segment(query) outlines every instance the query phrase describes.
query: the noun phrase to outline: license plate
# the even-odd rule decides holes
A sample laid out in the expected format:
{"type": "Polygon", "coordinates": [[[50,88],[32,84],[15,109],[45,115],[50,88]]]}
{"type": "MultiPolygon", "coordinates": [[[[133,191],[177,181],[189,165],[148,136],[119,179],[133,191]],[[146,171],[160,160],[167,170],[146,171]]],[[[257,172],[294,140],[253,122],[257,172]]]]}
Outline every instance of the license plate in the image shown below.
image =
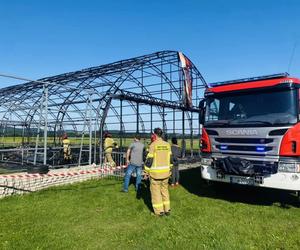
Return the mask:
{"type": "Polygon", "coordinates": [[[235,184],[248,185],[254,185],[254,179],[250,177],[230,177],[230,182],[235,184]]]}

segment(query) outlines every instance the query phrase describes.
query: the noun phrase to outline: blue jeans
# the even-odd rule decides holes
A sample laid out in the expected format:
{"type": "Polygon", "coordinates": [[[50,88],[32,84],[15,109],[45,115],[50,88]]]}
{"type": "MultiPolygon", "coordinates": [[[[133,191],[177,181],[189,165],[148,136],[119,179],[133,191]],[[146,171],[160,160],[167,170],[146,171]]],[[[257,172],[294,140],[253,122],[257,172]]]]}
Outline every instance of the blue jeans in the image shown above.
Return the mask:
{"type": "Polygon", "coordinates": [[[127,168],[126,173],[124,179],[124,181],[123,190],[127,192],[131,176],[134,171],[136,172],[136,182],[135,186],[137,192],[138,191],[140,187],[141,181],[141,176],[142,168],[141,166],[137,166],[130,164],[129,164],[127,168]]]}

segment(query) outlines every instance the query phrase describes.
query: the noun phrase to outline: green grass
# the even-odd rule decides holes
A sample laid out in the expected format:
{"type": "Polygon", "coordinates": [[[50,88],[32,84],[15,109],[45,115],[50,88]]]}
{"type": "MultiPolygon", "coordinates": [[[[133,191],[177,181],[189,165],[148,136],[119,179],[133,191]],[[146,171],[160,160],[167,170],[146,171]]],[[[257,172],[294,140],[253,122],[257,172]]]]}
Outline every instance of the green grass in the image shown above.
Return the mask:
{"type": "Polygon", "coordinates": [[[152,215],[150,209],[150,198],[148,190],[143,185],[143,195],[141,199],[136,199],[132,184],[128,194],[120,193],[121,181],[110,179],[96,180],[74,185],[62,186],[23,196],[10,197],[0,201],[0,249],[300,249],[300,209],[296,207],[296,198],[289,194],[277,191],[264,189],[255,189],[225,185],[206,186],[200,179],[198,168],[181,172],[182,186],[171,190],[171,197],[172,215],[168,217],[158,218],[152,215]],[[280,198],[281,194],[285,197],[280,198]]]}

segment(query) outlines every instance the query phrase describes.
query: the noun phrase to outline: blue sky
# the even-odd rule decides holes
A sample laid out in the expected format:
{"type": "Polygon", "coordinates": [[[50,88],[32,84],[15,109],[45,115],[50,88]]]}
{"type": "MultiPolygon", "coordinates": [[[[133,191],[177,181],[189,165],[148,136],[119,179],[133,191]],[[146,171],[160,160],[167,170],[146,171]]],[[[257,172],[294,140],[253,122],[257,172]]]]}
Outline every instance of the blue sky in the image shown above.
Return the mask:
{"type": "MultiPolygon", "coordinates": [[[[157,0],[145,1],[112,1],[54,0],[48,1],[28,0],[24,1],[18,0],[10,1],[0,1],[0,73],[7,73],[34,79],[89,67],[163,50],[176,50],[183,51],[195,64],[208,82],[228,80],[243,77],[262,75],[287,71],[293,48],[297,44],[289,73],[300,78],[300,1],[294,0],[257,0],[247,1],[217,0],[213,1],[203,0],[179,1],[175,0],[169,1],[157,0]]],[[[0,86],[4,87],[16,82],[11,80],[0,78],[0,86]]]]}

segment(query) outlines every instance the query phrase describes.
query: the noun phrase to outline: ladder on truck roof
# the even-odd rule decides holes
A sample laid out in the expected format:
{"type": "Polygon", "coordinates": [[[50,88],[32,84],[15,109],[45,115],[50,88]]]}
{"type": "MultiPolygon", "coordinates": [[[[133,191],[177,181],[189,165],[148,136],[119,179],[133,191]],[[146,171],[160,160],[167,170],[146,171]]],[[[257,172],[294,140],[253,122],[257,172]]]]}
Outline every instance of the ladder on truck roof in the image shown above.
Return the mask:
{"type": "Polygon", "coordinates": [[[210,87],[214,87],[226,85],[233,84],[249,82],[265,80],[275,79],[280,78],[284,78],[289,76],[289,75],[286,71],[285,73],[281,73],[269,75],[260,76],[256,77],[246,78],[234,80],[225,81],[221,82],[210,83],[209,85],[210,87]]]}

